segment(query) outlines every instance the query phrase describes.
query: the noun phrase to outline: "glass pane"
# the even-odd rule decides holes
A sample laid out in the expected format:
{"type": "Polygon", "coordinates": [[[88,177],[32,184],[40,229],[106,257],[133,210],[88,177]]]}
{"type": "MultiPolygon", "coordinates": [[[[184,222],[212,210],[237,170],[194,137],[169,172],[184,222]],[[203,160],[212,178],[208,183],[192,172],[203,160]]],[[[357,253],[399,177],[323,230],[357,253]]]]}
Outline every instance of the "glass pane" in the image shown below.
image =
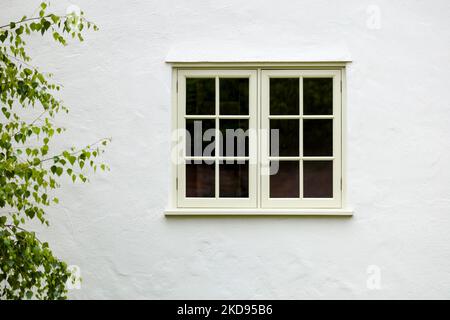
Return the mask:
{"type": "Polygon", "coordinates": [[[332,119],[322,119],[318,120],[306,119],[303,122],[303,130],[304,156],[333,156],[332,144],[333,140],[332,133],[332,128],[333,126],[332,119]]]}
{"type": "Polygon", "coordinates": [[[277,172],[270,176],[270,198],[299,198],[299,161],[271,161],[271,168],[276,170],[270,172],[277,172]],[[275,169],[278,164],[278,171],[275,169]]]}
{"type": "Polygon", "coordinates": [[[220,197],[235,197],[244,198],[248,197],[248,177],[249,171],[248,160],[244,163],[240,164],[236,162],[232,164],[224,163],[219,165],[220,169],[219,173],[220,191],[220,197]]]}
{"type": "Polygon", "coordinates": [[[249,78],[219,78],[220,93],[219,97],[220,101],[220,114],[225,115],[249,115],[249,78]]]}
{"type": "Polygon", "coordinates": [[[299,78],[270,78],[270,115],[299,115],[299,78]]]}
{"type": "Polygon", "coordinates": [[[303,161],[304,187],[304,198],[333,198],[333,161],[303,161]]]}
{"type": "Polygon", "coordinates": [[[303,78],[303,87],[304,115],[332,115],[333,91],[333,87],[332,78],[303,78]]]}
{"type": "Polygon", "coordinates": [[[207,164],[203,162],[200,164],[186,164],[186,197],[215,197],[215,163],[207,164]]]}
{"type": "Polygon", "coordinates": [[[271,156],[299,156],[299,120],[274,120],[273,118],[270,122],[270,146],[271,144],[270,151],[271,156]],[[276,132],[274,129],[278,129],[278,142],[276,132]]]}
{"type": "Polygon", "coordinates": [[[186,126],[187,134],[189,134],[186,138],[186,156],[214,156],[215,138],[215,120],[211,119],[186,119],[186,126]]]}
{"type": "Polygon", "coordinates": [[[231,156],[248,156],[249,145],[248,144],[248,135],[249,121],[246,119],[221,119],[219,123],[222,141],[221,142],[220,155],[231,156]]]}
{"type": "Polygon", "coordinates": [[[215,78],[186,78],[186,115],[215,115],[215,78]]]}

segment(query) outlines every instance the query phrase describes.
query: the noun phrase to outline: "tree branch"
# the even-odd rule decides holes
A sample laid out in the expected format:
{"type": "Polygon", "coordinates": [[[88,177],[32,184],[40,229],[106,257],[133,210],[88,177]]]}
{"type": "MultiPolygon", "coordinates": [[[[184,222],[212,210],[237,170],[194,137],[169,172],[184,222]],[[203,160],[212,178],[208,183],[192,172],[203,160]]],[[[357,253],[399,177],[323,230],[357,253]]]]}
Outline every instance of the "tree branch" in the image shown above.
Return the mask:
{"type": "MultiPolygon", "coordinates": [[[[5,224],[4,226],[8,228],[13,231],[14,231],[14,228],[18,229],[24,232],[31,234],[32,232],[25,229],[21,227],[9,224],[5,224]]],[[[43,244],[42,241],[37,238],[35,234],[33,234],[34,238],[35,239],[41,244],[43,244]]]]}
{"type": "MultiPolygon", "coordinates": [[[[2,54],[6,56],[15,60],[16,60],[16,62],[24,65],[30,68],[37,70],[40,73],[39,68],[36,67],[32,65],[25,61],[5,52],[4,52],[0,54],[2,54]]],[[[9,59],[8,59],[10,63],[14,63],[9,59]]]]}
{"type": "MultiPolygon", "coordinates": [[[[7,28],[11,29],[11,28],[10,24],[13,23],[17,26],[27,22],[33,21],[40,20],[44,18],[49,18],[53,16],[56,16],[60,18],[61,19],[66,19],[73,14],[65,15],[61,15],[49,14],[42,17],[39,17],[29,18],[22,20],[14,22],[0,26],[0,29],[4,29],[7,28]]],[[[94,24],[81,15],[80,14],[79,18],[87,23],[94,24]]],[[[50,24],[52,25],[56,24],[54,23],[50,24]]]]}
{"type": "MultiPolygon", "coordinates": [[[[41,20],[43,18],[47,18],[51,17],[51,14],[40,17],[29,18],[15,22],[10,22],[13,23],[16,25],[19,25],[30,21],[41,20]]],[[[5,25],[0,26],[0,29],[8,28],[12,29],[10,27],[10,23],[5,25]]],[[[62,17],[67,17],[66,15],[64,16],[59,16],[62,17]]]]}
{"type": "MultiPolygon", "coordinates": [[[[109,138],[103,138],[83,148],[72,152],[68,154],[73,155],[75,155],[81,152],[85,149],[88,149],[93,147],[104,141],[109,140],[111,139],[109,138]]],[[[55,158],[61,157],[64,155],[61,153],[58,155],[52,156],[41,160],[41,163],[44,162],[51,160],[52,160],[55,158]]]]}

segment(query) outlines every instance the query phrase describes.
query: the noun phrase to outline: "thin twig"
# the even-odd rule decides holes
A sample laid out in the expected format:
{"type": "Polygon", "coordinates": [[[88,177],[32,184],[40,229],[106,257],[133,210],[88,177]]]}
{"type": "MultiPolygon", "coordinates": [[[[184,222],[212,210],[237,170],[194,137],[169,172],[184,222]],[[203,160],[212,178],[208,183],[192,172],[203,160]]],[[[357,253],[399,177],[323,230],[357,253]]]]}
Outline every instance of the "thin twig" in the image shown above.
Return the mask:
{"type": "Polygon", "coordinates": [[[5,52],[1,54],[5,55],[8,56],[8,57],[13,59],[17,61],[19,63],[26,65],[28,67],[39,71],[40,70],[36,67],[32,65],[27,62],[20,59],[12,55],[5,52]]]}
{"type": "MultiPolygon", "coordinates": [[[[61,16],[53,14],[49,14],[42,17],[40,17],[28,18],[20,21],[12,22],[13,23],[16,25],[18,25],[22,24],[26,22],[37,20],[41,20],[42,19],[51,17],[52,15],[55,16],[59,17],[62,21],[62,19],[66,19],[70,16],[72,16],[72,14],[66,15],[61,15],[61,16]]],[[[80,19],[88,23],[93,24],[92,22],[88,20],[84,17],[83,16],[79,16],[80,19]]],[[[8,24],[0,26],[0,29],[9,28],[11,23],[8,24]]],[[[50,24],[53,25],[57,23],[55,23],[50,24]]]]}
{"type": "Polygon", "coordinates": [[[42,244],[42,241],[37,238],[35,233],[32,232],[18,226],[13,225],[9,224],[5,224],[4,226],[8,228],[13,231],[15,231],[12,229],[16,228],[22,231],[30,234],[33,234],[33,235],[34,239],[35,239],[40,243],[42,244]]]}
{"type": "Polygon", "coordinates": [[[31,122],[30,126],[34,125],[43,115],[49,111],[49,109],[45,109],[38,117],[31,122]]]}
{"type": "MultiPolygon", "coordinates": [[[[93,148],[91,147],[95,146],[104,141],[109,140],[109,138],[103,138],[79,150],[69,153],[69,155],[74,155],[79,153],[86,149],[93,148]]],[[[40,161],[42,162],[40,163],[44,162],[63,156],[62,152],[61,154],[46,158],[40,161]]]]}
{"type": "Polygon", "coordinates": [[[21,227],[9,224],[5,224],[4,226],[9,228],[10,229],[16,228],[23,231],[28,232],[27,230],[21,227]]]}
{"type": "MultiPolygon", "coordinates": [[[[15,23],[13,24],[18,25],[22,24],[26,22],[37,20],[41,20],[43,18],[47,18],[51,16],[51,14],[41,17],[28,18],[20,21],[14,22],[11,23],[15,23]]],[[[10,23],[5,25],[0,26],[0,30],[1,29],[9,27],[10,29],[10,23]]],[[[60,16],[63,17],[68,17],[66,16],[60,16]]]]}

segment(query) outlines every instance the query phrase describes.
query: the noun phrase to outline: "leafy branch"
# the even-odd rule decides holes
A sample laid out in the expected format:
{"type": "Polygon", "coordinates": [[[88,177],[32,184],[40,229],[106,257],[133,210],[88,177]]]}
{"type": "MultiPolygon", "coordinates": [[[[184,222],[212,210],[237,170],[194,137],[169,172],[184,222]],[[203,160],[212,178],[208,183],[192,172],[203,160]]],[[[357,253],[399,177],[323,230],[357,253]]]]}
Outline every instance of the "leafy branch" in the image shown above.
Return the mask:
{"type": "Polygon", "coordinates": [[[48,3],[43,2],[39,7],[39,15],[31,17],[24,16],[20,19],[0,26],[0,210],[0,250],[0,298],[13,299],[34,298],[43,299],[62,299],[67,297],[66,281],[73,278],[66,264],[54,256],[47,243],[39,240],[33,232],[27,230],[25,224],[31,220],[38,219],[42,224],[49,225],[46,215],[46,208],[52,204],[59,203],[59,199],[52,195],[52,190],[59,188],[61,176],[66,175],[73,181],[87,182],[87,171],[108,170],[108,166],[98,160],[111,139],[101,139],[82,148],[77,149],[73,147],[51,156],[51,142],[54,137],[63,133],[65,129],[55,125],[56,116],[61,112],[68,112],[68,108],[55,94],[61,89],[61,85],[53,82],[51,73],[44,73],[30,63],[31,59],[27,52],[24,37],[36,34],[43,36],[51,34],[54,41],[65,46],[70,38],[84,41],[82,34],[89,29],[98,30],[97,26],[83,17],[85,13],[59,15],[47,12],[48,3]],[[38,116],[31,120],[20,109],[37,112],[38,116]]]}

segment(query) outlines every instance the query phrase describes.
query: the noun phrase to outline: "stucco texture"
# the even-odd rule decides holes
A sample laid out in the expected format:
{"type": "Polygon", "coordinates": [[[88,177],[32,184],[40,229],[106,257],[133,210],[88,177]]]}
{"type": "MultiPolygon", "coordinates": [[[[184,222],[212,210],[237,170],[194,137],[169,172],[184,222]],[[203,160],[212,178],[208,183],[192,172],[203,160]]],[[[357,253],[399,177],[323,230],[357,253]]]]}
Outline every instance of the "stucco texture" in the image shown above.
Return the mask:
{"type": "MultiPolygon", "coordinates": [[[[450,1],[326,1],[322,0],[258,1],[172,1],[83,1],[53,1],[51,8],[63,13],[70,4],[78,5],[100,27],[100,31],[86,33],[84,43],[73,42],[65,49],[48,38],[34,37],[28,41],[35,65],[55,74],[55,80],[65,85],[61,96],[72,111],[57,120],[68,129],[55,148],[87,144],[105,136],[113,139],[103,159],[110,164],[111,172],[95,174],[87,186],[65,182],[57,194],[61,202],[49,210],[50,228],[37,227],[39,237],[49,242],[57,255],[80,268],[83,281],[80,289],[70,291],[70,298],[165,299],[169,298],[314,299],[450,298],[450,93],[448,76],[450,69],[450,1]],[[170,193],[171,69],[164,59],[175,46],[207,46],[213,40],[232,50],[236,57],[267,48],[267,58],[278,52],[295,55],[305,49],[312,57],[317,46],[332,56],[336,48],[347,48],[353,61],[347,70],[347,159],[348,205],[356,212],[352,218],[313,217],[204,217],[166,218],[163,213],[170,193]],[[369,284],[373,269],[374,265],[380,285],[378,289],[369,284]]],[[[1,0],[0,16],[1,24],[35,13],[39,1],[21,0],[1,0]]]]}

